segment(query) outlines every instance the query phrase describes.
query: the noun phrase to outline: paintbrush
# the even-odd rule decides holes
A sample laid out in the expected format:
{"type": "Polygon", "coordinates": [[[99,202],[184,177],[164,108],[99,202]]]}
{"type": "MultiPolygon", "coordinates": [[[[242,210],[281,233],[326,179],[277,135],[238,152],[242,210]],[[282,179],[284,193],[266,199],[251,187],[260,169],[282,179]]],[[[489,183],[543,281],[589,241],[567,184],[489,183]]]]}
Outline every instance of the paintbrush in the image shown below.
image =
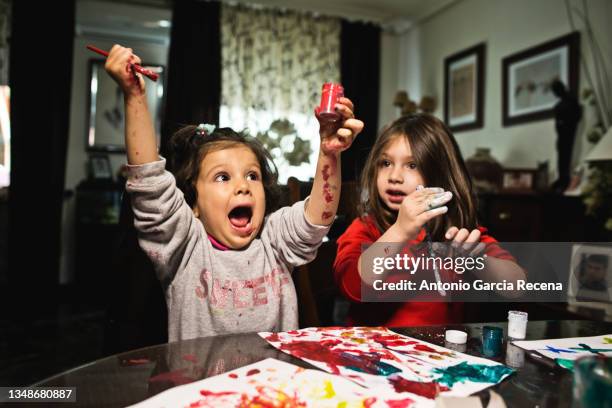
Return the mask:
{"type": "MultiPolygon", "coordinates": [[[[159,76],[158,74],[148,69],[144,68],[137,64],[131,64],[132,68],[143,75],[156,82],[159,76]]],[[[96,47],[91,45],[87,45],[86,47],[90,50],[106,57],[108,57],[109,53],[96,47]]]]}
{"type": "Polygon", "coordinates": [[[533,351],[527,351],[526,353],[529,358],[533,361],[545,366],[553,370],[561,367],[556,364],[556,361],[552,360],[535,350],[531,350],[533,351]]]}

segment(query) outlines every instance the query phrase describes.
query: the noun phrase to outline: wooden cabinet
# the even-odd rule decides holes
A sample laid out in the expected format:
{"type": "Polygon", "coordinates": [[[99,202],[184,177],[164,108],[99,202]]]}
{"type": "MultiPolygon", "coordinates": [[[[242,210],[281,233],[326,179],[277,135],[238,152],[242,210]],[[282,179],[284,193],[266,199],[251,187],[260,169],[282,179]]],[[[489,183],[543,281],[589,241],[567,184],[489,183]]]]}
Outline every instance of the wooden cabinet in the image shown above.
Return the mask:
{"type": "Polygon", "coordinates": [[[506,242],[569,242],[600,241],[605,235],[600,226],[596,226],[596,221],[585,215],[585,209],[581,198],[549,194],[480,194],[479,199],[479,218],[480,224],[488,228],[490,234],[499,241],[506,242]]]}

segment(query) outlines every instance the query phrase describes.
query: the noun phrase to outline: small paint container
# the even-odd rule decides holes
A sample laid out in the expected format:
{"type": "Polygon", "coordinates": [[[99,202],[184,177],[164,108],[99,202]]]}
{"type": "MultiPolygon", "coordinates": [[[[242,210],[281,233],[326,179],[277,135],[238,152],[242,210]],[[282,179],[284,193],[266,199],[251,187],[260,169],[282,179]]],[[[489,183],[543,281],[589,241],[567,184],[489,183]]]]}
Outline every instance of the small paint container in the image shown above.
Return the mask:
{"type": "Polygon", "coordinates": [[[467,333],[459,330],[446,330],[445,335],[445,340],[448,342],[458,344],[465,344],[467,341],[467,333]]]}
{"type": "Polygon", "coordinates": [[[528,316],[527,312],[517,311],[509,311],[508,316],[508,337],[512,339],[525,339],[526,335],[528,316]]]}
{"type": "Polygon", "coordinates": [[[335,105],[338,101],[339,98],[344,96],[344,90],[342,85],[333,83],[325,83],[322,87],[322,93],[321,100],[319,108],[319,116],[325,119],[335,121],[340,119],[340,115],[335,109],[335,105]]]}
{"type": "Polygon", "coordinates": [[[502,349],[503,339],[503,329],[495,326],[484,326],[482,333],[482,351],[485,356],[490,357],[494,357],[500,355],[502,349]]]}

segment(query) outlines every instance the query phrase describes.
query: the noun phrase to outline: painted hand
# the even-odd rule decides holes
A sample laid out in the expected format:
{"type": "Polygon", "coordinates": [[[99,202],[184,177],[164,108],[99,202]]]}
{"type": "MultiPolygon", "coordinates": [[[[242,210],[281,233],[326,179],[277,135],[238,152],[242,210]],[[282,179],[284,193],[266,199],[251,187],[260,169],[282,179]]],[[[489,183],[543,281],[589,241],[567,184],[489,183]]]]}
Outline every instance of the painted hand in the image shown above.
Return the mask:
{"type": "Polygon", "coordinates": [[[138,56],[134,54],[132,49],[123,47],[119,45],[114,45],[111,49],[105,63],[105,68],[111,77],[116,81],[123,91],[126,96],[133,95],[143,95],[145,91],[145,85],[143,77],[133,69],[133,64],[140,64],[141,60],[138,56]]]}
{"type": "Polygon", "coordinates": [[[347,98],[341,97],[335,106],[336,110],[340,115],[340,119],[335,121],[322,118],[319,114],[319,106],[315,110],[315,115],[320,123],[321,150],[324,154],[335,153],[339,153],[349,148],[357,135],[361,132],[364,126],[363,122],[355,118],[353,112],[353,103],[347,98]]]}
{"type": "Polygon", "coordinates": [[[398,214],[396,223],[405,234],[412,239],[415,238],[423,226],[430,220],[447,212],[448,208],[445,204],[449,202],[452,198],[452,193],[441,188],[431,187],[417,190],[408,195],[402,202],[398,214]]]}
{"type": "Polygon", "coordinates": [[[485,243],[480,242],[481,232],[477,229],[473,229],[471,232],[465,228],[460,229],[454,226],[447,230],[445,237],[450,242],[450,248],[451,256],[474,257],[480,256],[485,251],[485,243]]]}

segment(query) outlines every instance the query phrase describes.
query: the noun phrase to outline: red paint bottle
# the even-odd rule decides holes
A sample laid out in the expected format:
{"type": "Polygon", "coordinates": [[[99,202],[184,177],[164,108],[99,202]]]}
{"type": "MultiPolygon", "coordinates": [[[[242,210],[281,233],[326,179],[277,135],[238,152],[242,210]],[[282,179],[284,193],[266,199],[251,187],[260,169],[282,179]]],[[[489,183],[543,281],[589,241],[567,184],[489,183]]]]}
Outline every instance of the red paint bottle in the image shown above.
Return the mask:
{"type": "Polygon", "coordinates": [[[322,87],[322,92],[321,101],[319,109],[319,116],[324,119],[335,121],[340,119],[340,114],[335,111],[335,105],[340,97],[344,97],[344,90],[342,85],[333,83],[325,83],[322,87]]]}

